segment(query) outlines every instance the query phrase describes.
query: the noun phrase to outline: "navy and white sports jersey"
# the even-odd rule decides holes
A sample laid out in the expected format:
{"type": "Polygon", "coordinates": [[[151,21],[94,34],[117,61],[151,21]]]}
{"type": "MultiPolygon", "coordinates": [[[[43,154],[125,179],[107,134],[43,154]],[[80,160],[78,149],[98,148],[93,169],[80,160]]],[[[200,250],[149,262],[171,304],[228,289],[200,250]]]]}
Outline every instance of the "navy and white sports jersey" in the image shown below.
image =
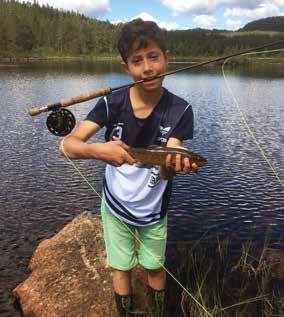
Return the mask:
{"type": "MultiPolygon", "coordinates": [[[[130,101],[129,90],[130,89],[126,88],[113,93],[105,97],[101,98],[91,112],[87,116],[86,120],[90,120],[106,128],[105,137],[105,141],[116,140],[121,140],[130,146],[135,147],[146,147],[152,145],[165,145],[170,137],[174,137],[181,140],[192,139],[193,135],[193,115],[192,108],[186,101],[170,92],[164,88],[164,92],[160,100],[151,113],[147,118],[143,119],[135,117],[130,101]]],[[[143,168],[127,164],[117,167],[107,164],[106,168],[103,188],[105,201],[110,211],[118,218],[127,223],[138,226],[143,226],[156,223],[165,215],[169,201],[171,190],[171,181],[163,180],[161,177],[160,168],[155,166],[149,168],[143,168]]]]}

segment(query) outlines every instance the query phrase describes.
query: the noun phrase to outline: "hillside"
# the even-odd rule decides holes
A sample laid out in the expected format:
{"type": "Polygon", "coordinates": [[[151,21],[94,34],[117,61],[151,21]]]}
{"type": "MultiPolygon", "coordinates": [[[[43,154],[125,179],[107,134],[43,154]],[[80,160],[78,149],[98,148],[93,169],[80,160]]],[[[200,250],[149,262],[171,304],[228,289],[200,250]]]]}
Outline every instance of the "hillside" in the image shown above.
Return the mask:
{"type": "MultiPolygon", "coordinates": [[[[103,57],[115,57],[119,55],[116,47],[117,37],[122,25],[115,25],[107,21],[100,21],[96,19],[92,19],[80,14],[56,9],[48,5],[40,5],[35,1],[31,3],[21,3],[14,0],[0,0],[0,57],[8,59],[25,56],[38,58],[76,56],[103,57]]],[[[192,29],[168,31],[168,48],[172,57],[199,58],[229,54],[283,39],[284,33],[267,31],[261,31],[261,27],[271,30],[284,30],[284,17],[276,17],[252,22],[246,26],[246,30],[239,32],[220,30],[192,29]],[[258,23],[260,31],[250,31],[251,25],[258,23]]]]}
{"type": "Polygon", "coordinates": [[[274,16],[276,17],[272,17],[256,20],[251,22],[247,24],[241,29],[238,31],[265,31],[280,32],[284,32],[284,16],[274,16]]]}
{"type": "Polygon", "coordinates": [[[107,52],[112,53],[115,49],[115,41],[119,27],[115,26],[110,23],[88,18],[83,15],[74,12],[59,10],[47,5],[40,5],[35,1],[32,3],[22,3],[12,0],[0,0],[0,56],[17,54],[17,55],[29,52],[38,55],[84,55],[88,54],[97,55],[103,54],[107,52]]]}

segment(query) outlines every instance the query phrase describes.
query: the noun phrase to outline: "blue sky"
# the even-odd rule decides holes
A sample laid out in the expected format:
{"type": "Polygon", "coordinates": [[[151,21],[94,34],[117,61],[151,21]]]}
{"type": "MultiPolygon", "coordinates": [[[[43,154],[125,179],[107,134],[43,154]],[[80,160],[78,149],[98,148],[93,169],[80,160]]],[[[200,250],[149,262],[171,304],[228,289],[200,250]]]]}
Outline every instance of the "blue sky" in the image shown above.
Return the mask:
{"type": "Polygon", "coordinates": [[[89,17],[96,18],[102,20],[108,20],[113,23],[120,22],[126,22],[136,17],[141,17],[145,20],[154,20],[162,27],[169,29],[186,29],[200,27],[210,29],[214,28],[219,29],[236,30],[251,21],[272,16],[284,16],[284,0],[207,0],[203,1],[199,0],[37,0],[39,4],[48,4],[54,7],[69,10],[78,11],[89,17]]]}

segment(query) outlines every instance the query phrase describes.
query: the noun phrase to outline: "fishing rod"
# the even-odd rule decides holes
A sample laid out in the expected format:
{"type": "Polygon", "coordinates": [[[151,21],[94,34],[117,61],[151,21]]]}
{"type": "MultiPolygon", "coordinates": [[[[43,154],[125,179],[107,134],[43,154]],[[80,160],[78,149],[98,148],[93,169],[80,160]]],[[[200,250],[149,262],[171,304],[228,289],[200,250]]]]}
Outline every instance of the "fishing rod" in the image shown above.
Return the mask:
{"type": "Polygon", "coordinates": [[[171,75],[180,72],[196,68],[213,63],[226,60],[226,59],[238,56],[280,44],[284,43],[284,39],[278,41],[272,42],[265,45],[260,46],[249,49],[236,53],[224,56],[207,61],[196,63],[192,65],[180,68],[176,70],[167,72],[154,76],[149,77],[144,79],[127,84],[115,87],[109,87],[101,88],[93,92],[85,93],[79,95],[74,97],[63,99],[58,102],[52,104],[48,104],[44,106],[38,106],[30,108],[27,112],[32,116],[38,115],[43,112],[52,111],[47,118],[47,124],[48,130],[52,133],[57,136],[64,136],[70,133],[74,127],[76,122],[75,118],[72,112],[64,108],[72,105],[90,100],[99,97],[105,96],[110,94],[115,91],[120,90],[124,88],[130,88],[136,85],[159,78],[171,75]]]}

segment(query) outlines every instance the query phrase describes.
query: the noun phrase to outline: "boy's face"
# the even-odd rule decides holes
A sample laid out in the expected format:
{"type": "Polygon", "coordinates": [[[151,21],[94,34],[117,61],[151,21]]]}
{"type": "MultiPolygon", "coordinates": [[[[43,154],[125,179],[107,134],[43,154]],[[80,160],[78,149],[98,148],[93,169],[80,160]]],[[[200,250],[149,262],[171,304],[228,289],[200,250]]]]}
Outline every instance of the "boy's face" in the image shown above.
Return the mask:
{"type": "MultiPolygon", "coordinates": [[[[127,59],[127,63],[124,65],[126,70],[132,77],[134,81],[136,81],[161,74],[165,72],[168,60],[168,56],[164,53],[154,41],[149,40],[146,48],[136,49],[137,43],[133,45],[134,49],[130,53],[127,59]]],[[[152,91],[161,88],[162,84],[163,78],[159,78],[149,81],[147,81],[141,84],[140,87],[147,91],[152,91]]]]}

